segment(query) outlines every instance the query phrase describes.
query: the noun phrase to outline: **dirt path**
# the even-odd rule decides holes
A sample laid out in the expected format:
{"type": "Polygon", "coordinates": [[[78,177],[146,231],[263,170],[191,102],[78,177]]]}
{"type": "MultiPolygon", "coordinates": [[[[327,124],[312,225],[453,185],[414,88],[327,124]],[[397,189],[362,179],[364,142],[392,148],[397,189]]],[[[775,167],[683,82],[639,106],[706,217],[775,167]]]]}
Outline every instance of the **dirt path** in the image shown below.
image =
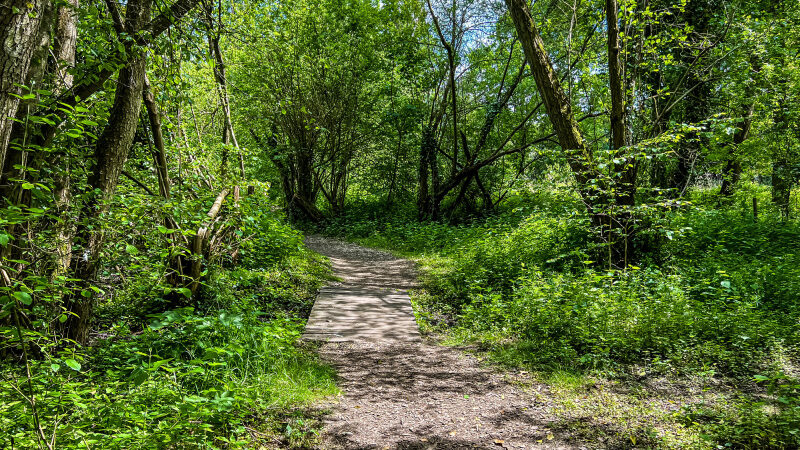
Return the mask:
{"type": "Polygon", "coordinates": [[[306,241],[310,248],[331,258],[334,270],[344,281],[322,291],[319,312],[315,304],[305,338],[329,341],[320,348],[321,357],[336,368],[344,395],[326,420],[322,448],[361,449],[572,448],[550,429],[547,395],[539,395],[536,388],[527,392],[514,385],[508,377],[484,367],[476,360],[452,348],[438,346],[421,338],[413,320],[407,289],[414,287],[413,263],[397,259],[386,253],[327,238],[311,236],[306,241]]]}

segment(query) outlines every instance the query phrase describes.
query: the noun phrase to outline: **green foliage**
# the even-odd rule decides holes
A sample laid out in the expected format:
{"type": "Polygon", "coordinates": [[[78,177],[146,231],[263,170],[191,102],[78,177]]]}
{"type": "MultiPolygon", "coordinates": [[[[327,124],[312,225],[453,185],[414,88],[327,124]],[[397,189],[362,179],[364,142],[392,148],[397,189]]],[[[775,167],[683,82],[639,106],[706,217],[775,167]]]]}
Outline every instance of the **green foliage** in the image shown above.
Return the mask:
{"type": "Polygon", "coordinates": [[[772,376],[757,375],[754,380],[767,385],[768,396],[757,398],[740,398],[733,402],[732,408],[725,409],[707,405],[701,403],[684,407],[679,416],[686,426],[699,429],[703,438],[711,443],[724,448],[765,449],[787,449],[800,447],[800,386],[796,380],[780,372],[772,376]]]}
{"type": "Polygon", "coordinates": [[[167,31],[134,39],[114,25],[114,6],[127,17],[129,2],[44,2],[44,23],[25,79],[1,81],[26,84],[19,96],[12,136],[0,162],[0,446],[38,447],[54,435],[57,447],[253,446],[281,433],[282,444],[310,445],[315,421],[296,408],[333,391],[331,376],[296,340],[317,288],[330,275],[323,261],[304,247],[301,234],[282,220],[301,212],[314,221],[328,215],[325,230],[420,259],[426,289],[414,299],[427,328],[486,346],[506,365],[621,375],[637,364],[646,374],[719,375],[769,384],[727,407],[711,404],[685,410],[686,427],[698,426],[714,445],[798,447],[797,382],[800,306],[800,230],[792,190],[800,178],[799,11],[791,2],[692,1],[618,2],[627,135],[623,148],[609,148],[609,90],[606,5],[601,2],[534,2],[530,6],[586,146],[587,171],[579,175],[568,167],[510,17],[500,1],[290,0],[280,2],[204,2],[167,31]],[[116,74],[141,52],[158,112],[137,109],[138,93],[112,108],[115,98],[124,100],[116,74]],[[109,153],[97,137],[130,125],[123,147],[109,153]],[[67,338],[75,316],[86,320],[90,343],[81,346],[67,338]],[[75,13],[77,47],[65,62],[59,50],[73,31],[59,28],[75,13]],[[159,149],[146,112],[160,118],[166,148],[159,149]],[[221,214],[209,218],[209,209],[221,191],[228,195],[221,214]],[[450,221],[418,223],[431,194],[437,206],[423,213],[450,221]],[[720,197],[718,182],[739,180],[729,197],[720,197]],[[630,206],[618,193],[624,186],[636,187],[630,206]],[[205,53],[218,39],[221,61],[205,53]],[[579,195],[573,175],[589,177],[579,195]]]}
{"type": "MultiPolygon", "coordinates": [[[[694,299],[678,275],[668,275],[657,270],[632,270],[627,273],[596,272],[589,270],[579,276],[534,272],[525,275],[525,280],[510,298],[497,295],[478,294],[462,314],[461,323],[476,332],[492,336],[516,336],[520,341],[498,348],[500,359],[512,358],[506,362],[523,363],[537,367],[569,367],[583,369],[615,370],[621,364],[646,363],[657,371],[672,368],[701,371],[709,367],[731,373],[752,371],[780,346],[781,340],[791,334],[791,329],[776,327],[776,317],[747,305],[734,306],[694,299]]],[[[717,292],[724,295],[724,286],[717,292]]]]}
{"type": "MultiPolygon", "coordinates": [[[[81,357],[81,363],[65,358],[65,366],[44,360],[33,363],[33,389],[39,410],[39,417],[48,435],[52,433],[59,448],[82,448],[86,446],[125,448],[147,448],[191,445],[206,448],[249,446],[266,436],[284,431],[274,412],[304,405],[319,397],[336,393],[331,370],[317,362],[315,357],[295,344],[304,322],[290,319],[263,322],[256,314],[233,313],[225,310],[202,316],[196,315],[190,307],[154,315],[149,326],[134,334],[123,323],[106,332],[111,335],[81,357]]],[[[1,395],[6,399],[0,407],[0,441],[4,446],[35,447],[30,406],[11,388],[21,384],[20,368],[2,367],[5,382],[1,395]]]]}
{"type": "Polygon", "coordinates": [[[713,370],[732,375],[754,374],[797,345],[797,335],[800,252],[797,223],[784,223],[769,217],[757,223],[733,210],[679,210],[668,216],[662,232],[667,238],[643,257],[643,261],[663,261],[660,267],[649,263],[643,268],[632,266],[625,272],[597,270],[590,231],[567,201],[541,196],[528,199],[526,205],[467,225],[379,223],[368,233],[369,222],[351,223],[349,228],[334,225],[328,230],[347,233],[369,243],[421,258],[428,294],[419,298],[434,323],[457,324],[458,333],[496,344],[499,358],[539,367],[571,367],[581,369],[617,370],[621,365],[647,361],[656,370],[713,370]]]}
{"type": "MultiPolygon", "coordinates": [[[[55,288],[40,278],[33,289],[21,284],[2,297],[4,313],[26,317],[54,317],[52,325],[40,320],[20,328],[3,326],[4,349],[13,355],[0,365],[0,447],[36,448],[38,428],[60,448],[131,448],[190,447],[215,448],[246,447],[278,440],[288,445],[307,445],[315,439],[316,420],[299,410],[318,399],[336,393],[332,370],[318,361],[311,351],[298,342],[317,289],[331,275],[322,258],[303,247],[302,236],[283,221],[263,194],[242,198],[239,212],[224,223],[243,239],[239,266],[230,268],[233,259],[206,261],[207,281],[193,300],[194,307],[169,309],[171,288],[164,280],[171,252],[176,251],[163,226],[152,228],[150,217],[161,215],[162,208],[189,220],[194,209],[197,225],[208,206],[208,198],[178,205],[153,203],[123,188],[107,221],[127,224],[130,228],[109,227],[114,238],[106,250],[108,263],[101,275],[103,290],[91,285],[91,289],[102,295],[91,346],[82,347],[54,339],[48,330],[60,320],[50,309],[55,288]],[[27,348],[29,359],[22,361],[21,348],[27,348]]],[[[188,301],[188,288],[177,293],[188,301]]]]}
{"type": "Polygon", "coordinates": [[[273,210],[274,204],[262,196],[249,196],[244,198],[241,207],[242,222],[241,235],[243,242],[241,247],[242,255],[242,266],[249,268],[268,268],[284,262],[289,258],[303,254],[304,250],[302,234],[283,221],[273,210]]]}

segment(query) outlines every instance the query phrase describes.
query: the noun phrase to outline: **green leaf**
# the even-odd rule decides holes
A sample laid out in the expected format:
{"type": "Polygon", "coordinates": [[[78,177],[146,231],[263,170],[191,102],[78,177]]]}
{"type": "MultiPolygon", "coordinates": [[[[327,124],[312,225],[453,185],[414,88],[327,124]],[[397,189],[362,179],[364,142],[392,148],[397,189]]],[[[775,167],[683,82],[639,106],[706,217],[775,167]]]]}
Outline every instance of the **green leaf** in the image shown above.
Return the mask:
{"type": "Polygon", "coordinates": [[[51,366],[50,367],[53,372],[57,372],[60,368],[61,367],[57,364],[51,364],[51,366]]]}
{"type": "Polygon", "coordinates": [[[32,189],[36,186],[34,184],[26,182],[27,183],[23,183],[21,187],[23,188],[21,189],[28,190],[32,189]]]}
{"type": "Polygon", "coordinates": [[[32,304],[32,300],[31,296],[27,293],[19,291],[13,293],[13,296],[22,303],[26,305],[30,305],[32,304]]]}
{"type": "Polygon", "coordinates": [[[6,234],[0,234],[0,246],[6,246],[9,241],[9,236],[6,234]]]}
{"type": "Polygon", "coordinates": [[[67,359],[63,362],[65,362],[67,366],[76,371],[80,371],[82,365],[75,360],[70,358],[71,359],[67,359]]]}
{"type": "Polygon", "coordinates": [[[725,280],[721,282],[720,281],[720,285],[725,288],[728,289],[730,289],[731,285],[731,283],[729,280],[725,280]]]}
{"type": "Polygon", "coordinates": [[[130,244],[127,244],[126,247],[126,252],[132,255],[134,255],[138,254],[138,249],[134,246],[130,244]]]}

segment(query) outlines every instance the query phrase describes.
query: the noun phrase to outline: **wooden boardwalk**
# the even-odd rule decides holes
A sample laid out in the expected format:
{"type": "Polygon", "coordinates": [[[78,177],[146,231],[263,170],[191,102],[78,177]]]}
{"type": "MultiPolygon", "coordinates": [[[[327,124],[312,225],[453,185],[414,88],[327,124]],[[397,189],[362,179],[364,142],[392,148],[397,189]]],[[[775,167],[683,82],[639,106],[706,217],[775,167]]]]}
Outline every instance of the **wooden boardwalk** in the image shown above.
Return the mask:
{"type": "Polygon", "coordinates": [[[312,310],[303,335],[304,340],[335,342],[364,341],[380,342],[421,341],[420,334],[413,315],[408,289],[414,286],[413,263],[395,258],[387,253],[361,247],[339,241],[312,237],[308,238],[307,243],[310,248],[330,258],[335,275],[344,281],[323,288],[318,295],[312,310]]]}

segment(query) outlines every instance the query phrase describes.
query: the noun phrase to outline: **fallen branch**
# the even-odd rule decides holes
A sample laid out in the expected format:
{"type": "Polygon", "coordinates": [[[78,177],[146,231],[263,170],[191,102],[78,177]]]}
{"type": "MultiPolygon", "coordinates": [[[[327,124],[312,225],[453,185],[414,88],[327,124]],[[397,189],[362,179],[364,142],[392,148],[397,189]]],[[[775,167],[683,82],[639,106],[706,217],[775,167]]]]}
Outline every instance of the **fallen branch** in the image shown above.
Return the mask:
{"type": "Polygon", "coordinates": [[[207,214],[208,221],[198,229],[193,241],[191,250],[192,260],[189,275],[191,280],[188,287],[192,294],[196,293],[200,283],[199,282],[202,267],[203,249],[210,235],[210,229],[221,210],[224,201],[230,191],[229,189],[223,189],[218,195],[207,214]]]}

